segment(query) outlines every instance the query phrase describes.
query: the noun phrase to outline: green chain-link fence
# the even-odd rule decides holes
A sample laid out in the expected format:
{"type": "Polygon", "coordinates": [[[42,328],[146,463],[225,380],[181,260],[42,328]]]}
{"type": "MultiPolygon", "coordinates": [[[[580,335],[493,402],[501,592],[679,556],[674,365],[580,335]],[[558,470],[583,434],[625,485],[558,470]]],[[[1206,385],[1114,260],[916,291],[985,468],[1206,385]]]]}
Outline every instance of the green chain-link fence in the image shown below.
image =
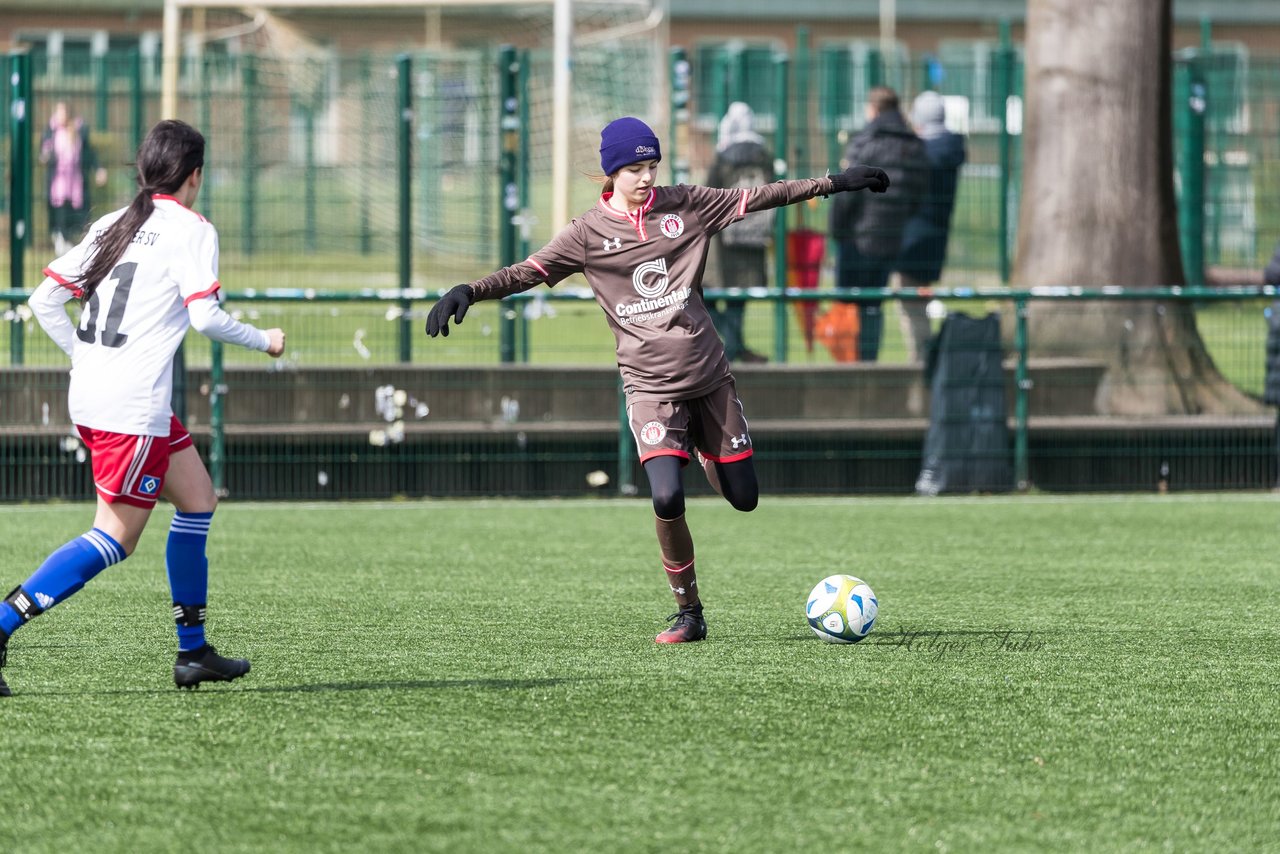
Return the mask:
{"type": "MultiPolygon", "coordinates": [[[[219,378],[208,341],[189,336],[187,417],[233,495],[274,497],[516,492],[564,494],[588,489],[587,474],[606,472],[611,490],[636,483],[625,436],[620,437],[611,336],[579,281],[508,304],[477,306],[460,334],[428,343],[421,335],[422,314],[435,290],[481,275],[548,239],[549,177],[548,54],[521,51],[516,76],[505,84],[498,49],[477,49],[288,62],[249,53],[209,53],[185,69],[182,111],[209,136],[208,177],[198,205],[222,234],[222,278],[234,309],[261,326],[281,325],[291,334],[284,364],[228,349],[219,378]],[[503,85],[515,85],[515,152],[503,130],[503,85]],[[225,385],[220,428],[210,399],[225,385]]],[[[968,147],[943,283],[952,293],[934,307],[969,312],[1001,311],[1009,354],[1015,350],[1016,310],[1007,296],[976,297],[959,289],[995,286],[1006,277],[1017,206],[1021,61],[1009,42],[943,44],[935,57],[884,56],[870,43],[834,43],[807,35],[782,63],[775,44],[706,44],[690,50],[690,120],[678,156],[701,181],[713,148],[715,115],[731,99],[750,100],[792,176],[823,173],[862,119],[858,106],[870,84],[893,83],[905,99],[930,86],[963,105],[968,147]]],[[[54,76],[32,55],[25,126],[31,150],[29,229],[0,304],[0,408],[0,499],[84,497],[87,473],[65,418],[65,359],[31,321],[22,301],[53,252],[46,216],[42,136],[56,102],[83,118],[108,177],[92,189],[96,214],[123,204],[132,192],[129,153],[158,113],[158,67],[138,53],[100,56],[79,73],[54,76]]],[[[774,343],[773,365],[740,369],[740,388],[760,438],[765,487],[780,491],[909,491],[918,470],[929,402],[920,364],[909,363],[892,301],[879,366],[840,365],[820,346],[808,350],[795,307],[764,296],[729,294],[747,300],[746,339],[774,343]]],[[[1127,422],[1100,414],[1094,402],[1104,358],[1062,360],[1045,353],[1009,370],[1012,408],[1020,378],[1037,389],[1021,439],[1029,484],[1049,489],[1269,486],[1275,481],[1274,418],[1260,407],[1233,415],[1127,422]]],[[[1280,61],[1215,47],[1177,58],[1185,83],[1204,82],[1203,157],[1190,130],[1175,140],[1181,162],[1203,163],[1202,264],[1260,268],[1280,231],[1280,205],[1272,191],[1280,158],[1280,61]]],[[[1217,368],[1247,396],[1261,390],[1265,293],[1204,293],[1194,303],[1197,327],[1217,368]]],[[[612,114],[645,113],[599,62],[583,59],[584,88],[598,94],[581,110],[579,136],[591,137],[612,114]]],[[[0,118],[5,163],[13,170],[16,87],[7,86],[0,118]]],[[[597,187],[575,179],[572,209],[590,206],[597,187]]],[[[1173,93],[1177,112],[1194,100],[1186,87],[1173,93]]],[[[7,180],[3,203],[12,223],[14,180],[7,180]]],[[[830,251],[820,284],[831,287],[830,251]]],[[[804,224],[825,227],[819,210],[804,224]]]]}

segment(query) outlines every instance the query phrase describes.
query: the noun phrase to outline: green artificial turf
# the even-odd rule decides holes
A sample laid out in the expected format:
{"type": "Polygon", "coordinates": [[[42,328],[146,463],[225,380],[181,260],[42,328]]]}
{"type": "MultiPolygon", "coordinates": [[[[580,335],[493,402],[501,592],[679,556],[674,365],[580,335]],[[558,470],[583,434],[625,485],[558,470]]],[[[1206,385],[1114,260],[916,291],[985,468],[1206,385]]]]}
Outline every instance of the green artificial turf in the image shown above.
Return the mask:
{"type": "MultiPolygon", "coordinates": [[[[1280,600],[1276,595],[1279,498],[1262,494],[979,499],[772,499],[747,516],[711,499],[688,506],[711,634],[705,643],[660,648],[651,641],[671,609],[646,500],[224,504],[213,523],[210,637],[227,654],[251,656],[254,671],[238,683],[178,693],[170,679],[174,642],[162,555],[169,510],[159,510],[137,553],[14,637],[5,674],[16,695],[0,702],[0,851],[120,851],[1034,851],[1275,850],[1280,814],[1280,600]],[[862,645],[827,646],[810,633],[802,613],[809,588],[837,571],[863,576],[880,598],[880,622],[862,645]]],[[[86,529],[93,511],[85,505],[0,506],[4,588],[23,579],[54,547],[86,529]]]]}

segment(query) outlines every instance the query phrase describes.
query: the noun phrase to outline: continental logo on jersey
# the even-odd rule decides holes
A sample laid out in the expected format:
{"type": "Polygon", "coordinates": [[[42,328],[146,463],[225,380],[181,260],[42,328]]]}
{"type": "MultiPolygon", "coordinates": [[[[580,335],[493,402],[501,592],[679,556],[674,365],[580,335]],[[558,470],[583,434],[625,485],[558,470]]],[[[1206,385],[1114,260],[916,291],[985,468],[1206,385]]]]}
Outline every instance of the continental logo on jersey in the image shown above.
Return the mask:
{"type": "Polygon", "coordinates": [[[666,259],[657,259],[642,264],[633,271],[632,278],[633,286],[642,299],[629,302],[618,302],[615,306],[615,311],[622,325],[671,313],[683,308],[689,300],[691,292],[689,287],[680,288],[668,294],[669,283],[666,259]]]}
{"type": "Polygon", "coordinates": [[[684,224],[682,219],[678,214],[670,213],[663,216],[660,221],[660,231],[668,238],[675,239],[684,233],[684,224]]]}
{"type": "Polygon", "coordinates": [[[648,298],[653,298],[665,293],[669,285],[665,257],[639,265],[633,272],[632,279],[634,288],[641,297],[648,298]]]}

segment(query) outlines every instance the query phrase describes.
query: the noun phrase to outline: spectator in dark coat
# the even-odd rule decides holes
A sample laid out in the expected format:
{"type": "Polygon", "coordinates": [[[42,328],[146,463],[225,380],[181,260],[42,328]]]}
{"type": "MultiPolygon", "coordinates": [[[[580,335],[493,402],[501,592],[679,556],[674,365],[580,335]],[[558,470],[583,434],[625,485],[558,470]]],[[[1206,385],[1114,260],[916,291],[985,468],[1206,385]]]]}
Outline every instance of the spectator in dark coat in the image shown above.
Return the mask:
{"type": "MultiPolygon", "coordinates": [[[[903,287],[926,287],[940,280],[945,259],[960,169],[966,159],[965,137],[947,129],[944,122],[945,109],[942,97],[934,91],[925,91],[916,97],[912,109],[912,122],[923,143],[929,163],[928,184],[922,204],[907,222],[897,265],[903,287]]],[[[925,311],[925,300],[904,299],[901,303],[904,335],[910,361],[923,360],[931,330],[925,311]]]]}
{"type": "MultiPolygon", "coordinates": [[[[837,288],[884,288],[897,258],[908,219],[915,213],[925,194],[929,166],[923,142],[907,124],[900,112],[898,95],[889,87],[875,87],[869,93],[865,110],[868,123],[848,143],[841,164],[842,169],[853,163],[876,163],[890,176],[890,191],[874,198],[848,199],[856,194],[842,194],[832,200],[828,235],[838,243],[837,288]]],[[[881,304],[877,301],[859,303],[860,319],[857,350],[859,360],[873,362],[878,358],[882,334],[881,304]]]]}

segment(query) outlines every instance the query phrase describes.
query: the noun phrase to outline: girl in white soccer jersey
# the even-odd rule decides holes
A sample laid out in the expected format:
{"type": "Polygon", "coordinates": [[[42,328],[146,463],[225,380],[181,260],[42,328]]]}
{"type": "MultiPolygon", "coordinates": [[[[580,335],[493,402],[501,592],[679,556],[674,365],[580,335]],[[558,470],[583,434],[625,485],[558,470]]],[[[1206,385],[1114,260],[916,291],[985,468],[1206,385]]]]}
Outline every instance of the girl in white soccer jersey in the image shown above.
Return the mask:
{"type": "MultiPolygon", "coordinates": [[[[162,121],[151,130],[139,150],[136,164],[140,191],[129,207],[110,213],[93,224],[83,242],[45,268],[46,277],[29,302],[42,327],[72,359],[68,412],[91,456],[98,505],[92,529],[53,552],[39,568],[0,604],[0,667],[11,635],[33,618],[72,595],[106,567],[124,560],[134,549],[160,495],[176,506],[165,551],[179,644],[173,679],[179,687],[194,687],[205,680],[232,680],[249,672],[248,660],[222,658],[204,638],[208,569],[204,548],[216,501],[210,478],[187,432],[171,410],[172,360],[189,326],[214,339],[281,356],[286,338],[280,329],[261,330],[233,319],[219,307],[218,240],[215,228],[190,208],[202,183],[205,140],[199,132],[180,121],[162,121]],[[70,323],[64,304],[74,297],[82,302],[78,327],[70,323]]],[[[0,677],[0,697],[11,694],[0,677]]]]}
{"type": "Polygon", "coordinates": [[[551,287],[573,273],[584,273],[614,333],[630,423],[650,486],[663,565],[678,608],[673,625],[655,638],[660,644],[703,640],[707,631],[695,578],[693,542],[686,522],[682,469],[695,454],[714,488],[738,510],[753,511],[759,498],[750,435],[723,346],[702,299],[701,279],[712,236],[751,212],[778,207],[837,192],[865,189],[884,193],[889,178],[877,167],[855,166],[829,177],[780,182],[749,189],[719,189],[697,186],[656,186],[657,168],[661,158],[659,140],[641,120],[625,116],[610,123],[601,133],[601,165],[607,180],[598,204],[565,227],[550,243],[523,262],[450,290],[429,312],[427,333],[448,335],[448,319],[460,324],[472,302],[523,292],[543,282],[551,287]]]}

